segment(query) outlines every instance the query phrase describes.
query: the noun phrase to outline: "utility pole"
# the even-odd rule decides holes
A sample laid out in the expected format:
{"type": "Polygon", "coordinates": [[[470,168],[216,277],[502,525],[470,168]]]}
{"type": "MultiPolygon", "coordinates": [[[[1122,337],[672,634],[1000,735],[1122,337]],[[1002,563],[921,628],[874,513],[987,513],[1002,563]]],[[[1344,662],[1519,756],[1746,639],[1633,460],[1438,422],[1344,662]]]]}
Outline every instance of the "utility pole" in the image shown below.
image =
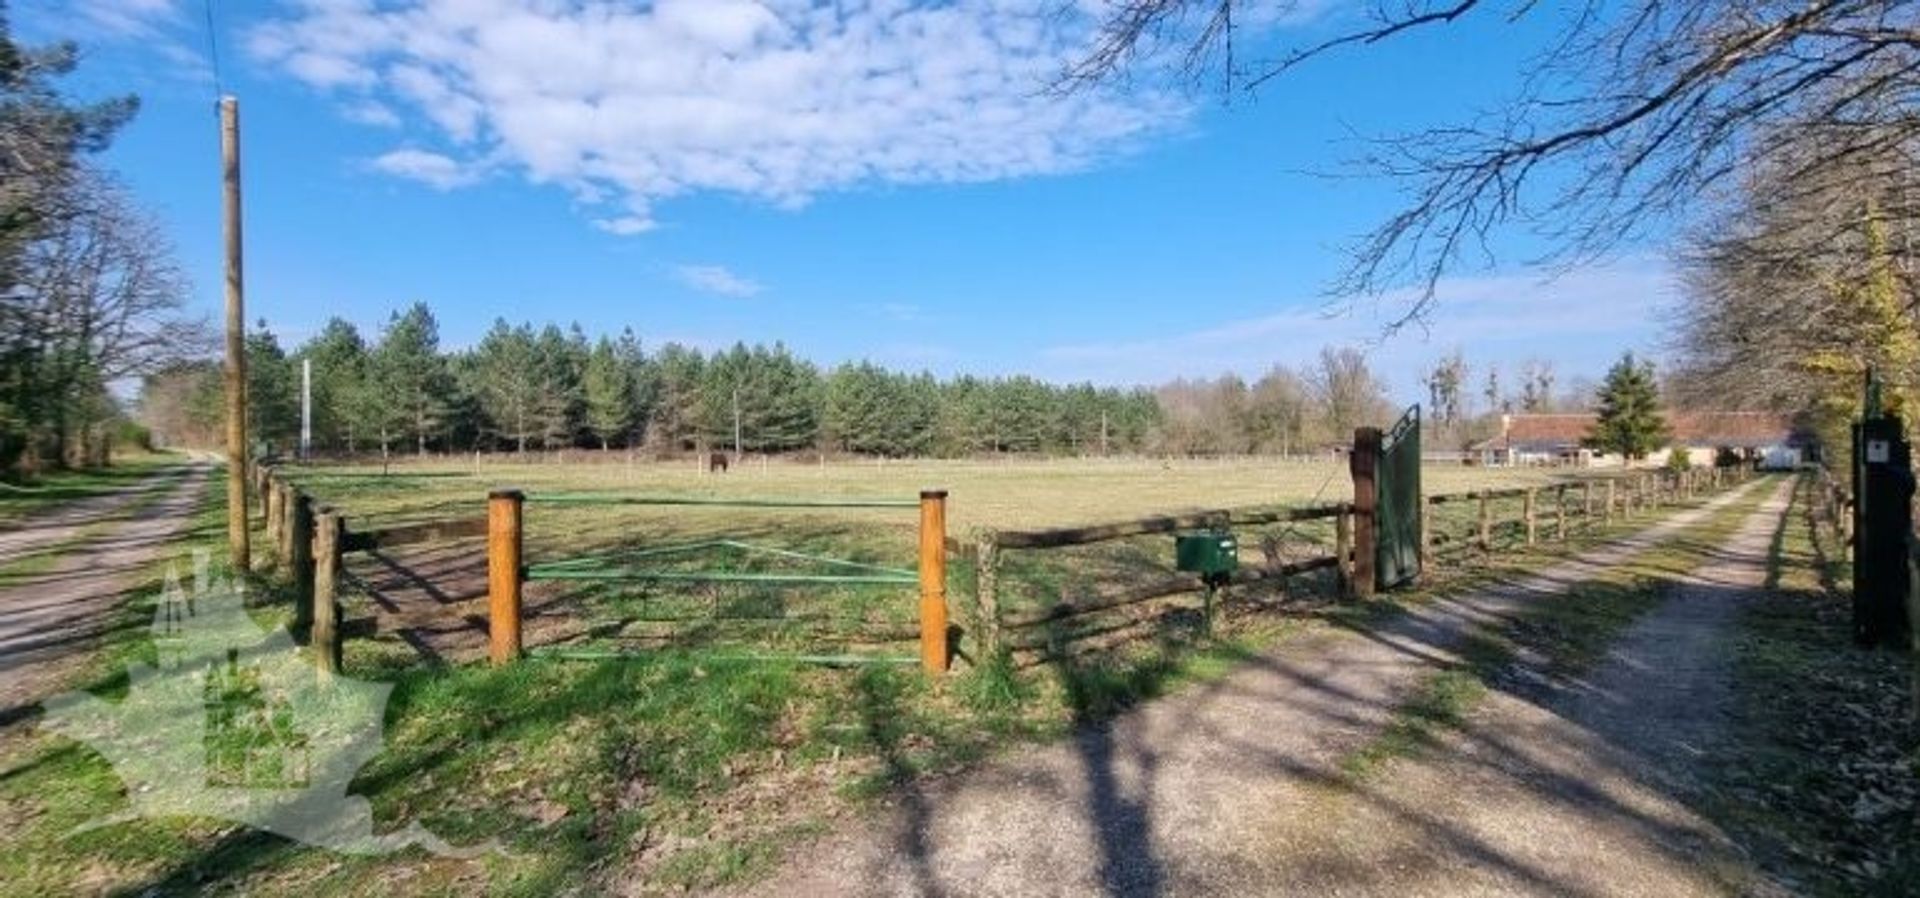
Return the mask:
{"type": "Polygon", "coordinates": [[[226,438],[228,461],[228,530],[231,566],[236,573],[250,569],[247,486],[249,465],[246,426],[246,364],[244,338],[239,117],[237,97],[223,96],[219,104],[224,197],[223,214],[225,263],[226,339],[225,394],[227,418],[226,438]]]}
{"type": "Polygon", "coordinates": [[[734,422],[734,460],[737,465],[742,456],[741,451],[741,417],[738,387],[734,387],[732,393],[733,416],[734,422]]]}
{"type": "Polygon", "coordinates": [[[309,460],[311,445],[311,358],[302,358],[302,398],[300,448],[300,458],[303,462],[309,460]]]}

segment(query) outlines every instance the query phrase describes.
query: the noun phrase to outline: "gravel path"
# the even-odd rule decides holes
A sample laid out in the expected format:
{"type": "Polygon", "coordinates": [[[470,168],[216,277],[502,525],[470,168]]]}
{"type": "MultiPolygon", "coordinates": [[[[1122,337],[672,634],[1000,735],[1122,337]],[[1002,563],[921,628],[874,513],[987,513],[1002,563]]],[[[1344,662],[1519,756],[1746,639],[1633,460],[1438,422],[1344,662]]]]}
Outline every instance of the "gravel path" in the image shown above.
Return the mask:
{"type": "Polygon", "coordinates": [[[67,502],[21,521],[0,527],[0,563],[9,563],[33,557],[70,541],[91,526],[124,517],[124,509],[156,491],[172,490],[181,476],[192,470],[193,463],[162,468],[124,490],[67,502]]]}
{"type": "MultiPolygon", "coordinates": [[[[1703,876],[1698,847],[1713,844],[1711,831],[1645,772],[1658,764],[1620,765],[1603,731],[1588,739],[1578,721],[1512,698],[1540,719],[1490,719],[1494,743],[1456,762],[1396,764],[1382,780],[1354,786],[1340,772],[1340,761],[1369,741],[1437,664],[1455,662],[1466,635],[1630,557],[1757,487],[1751,485],[1521,580],[1423,606],[1373,632],[1328,631],[1280,646],[1217,683],[1192,688],[1060,744],[1026,750],[949,781],[909,784],[881,818],[800,849],[784,869],[742,893],[790,896],[867,895],[1125,895],[1718,894],[1733,873],[1703,876]],[[1461,790],[1466,772],[1487,780],[1482,794],[1533,796],[1532,807],[1489,806],[1461,790]],[[1587,814],[1605,813],[1605,828],[1581,825],[1587,814]]],[[[1671,688],[1675,696],[1651,709],[1663,719],[1686,718],[1691,692],[1724,672],[1688,664],[1663,673],[1687,649],[1647,652],[1665,628],[1711,626],[1661,612],[1627,636],[1617,654],[1580,694],[1571,713],[1599,714],[1602,704],[1624,718],[1641,714],[1640,698],[1671,688]]],[[[1695,733],[1651,723],[1621,738],[1656,738],[1676,752],[1701,744],[1695,733]]],[[[1743,583],[1755,561],[1745,531],[1726,556],[1727,571],[1702,573],[1743,583]]]]}
{"type": "Polygon", "coordinates": [[[43,552],[61,545],[58,559],[45,570],[0,581],[0,727],[23,718],[38,700],[69,685],[65,680],[95,642],[113,625],[126,589],[154,574],[158,552],[186,527],[202,494],[212,464],[198,457],[188,465],[171,469],[120,494],[83,500],[29,522],[25,528],[0,535],[0,556],[12,560],[18,546],[36,546],[43,552]],[[155,492],[161,493],[127,520],[79,546],[66,546],[92,524],[111,520],[155,492]]]}

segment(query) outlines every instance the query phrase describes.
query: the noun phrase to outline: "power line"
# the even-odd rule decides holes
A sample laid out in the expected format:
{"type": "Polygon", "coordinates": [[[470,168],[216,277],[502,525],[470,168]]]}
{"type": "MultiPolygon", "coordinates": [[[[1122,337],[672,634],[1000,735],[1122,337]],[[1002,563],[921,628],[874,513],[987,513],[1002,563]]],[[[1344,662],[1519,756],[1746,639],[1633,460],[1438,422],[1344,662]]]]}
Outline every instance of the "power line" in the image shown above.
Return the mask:
{"type": "Polygon", "coordinates": [[[203,0],[203,7],[206,29],[206,41],[214,78],[216,100],[224,94],[223,80],[215,26],[215,19],[213,11],[213,0],[203,0]]]}

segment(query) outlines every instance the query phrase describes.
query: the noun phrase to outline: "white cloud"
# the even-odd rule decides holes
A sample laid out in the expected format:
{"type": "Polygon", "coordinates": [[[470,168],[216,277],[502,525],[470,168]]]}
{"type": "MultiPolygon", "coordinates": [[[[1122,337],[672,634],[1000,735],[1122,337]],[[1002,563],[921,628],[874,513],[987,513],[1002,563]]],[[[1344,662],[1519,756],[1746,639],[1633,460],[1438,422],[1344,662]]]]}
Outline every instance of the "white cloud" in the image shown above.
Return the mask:
{"type": "Polygon", "coordinates": [[[172,19],[175,13],[175,0],[79,0],[69,9],[96,29],[110,36],[127,37],[149,37],[157,34],[159,26],[172,19]]]}
{"type": "Polygon", "coordinates": [[[449,190],[479,181],[480,173],[476,166],[466,164],[445,155],[416,149],[400,149],[385,154],[371,161],[372,168],[397,176],[421,182],[440,190],[449,190]]]}
{"type": "Polygon", "coordinates": [[[1047,94],[1040,89],[1083,46],[1088,20],[1058,15],[1059,0],[953,0],[936,4],[895,0],[658,0],[650,5],[539,0],[307,0],[250,31],[246,45],[254,57],[350,101],[379,100],[424,130],[413,137],[451,145],[453,157],[514,167],[532,182],[562,185],[585,203],[617,207],[593,217],[607,230],[644,231],[659,200],[711,190],[795,208],[818,193],[870,185],[981,181],[1080,170],[1183,120],[1188,103],[1157,92],[1047,94]]]}
{"type": "Polygon", "coordinates": [[[675,269],[675,277],[688,286],[701,291],[732,297],[743,298],[755,296],[763,291],[763,286],[757,282],[741,277],[723,266],[713,265],[682,265],[675,269]]]}
{"type": "Polygon", "coordinates": [[[1537,358],[1554,362],[1564,377],[1596,370],[1625,350],[1657,350],[1662,318],[1678,294],[1671,271],[1640,259],[1549,276],[1537,272],[1443,280],[1438,288],[1436,308],[1426,325],[1414,324],[1386,337],[1383,331],[1412,297],[1412,292],[1389,294],[1347,310],[1328,310],[1310,300],[1277,304],[1281,310],[1182,333],[1103,342],[1056,345],[1040,352],[1047,375],[1064,380],[1090,379],[1112,383],[1157,383],[1177,377],[1212,376],[1231,371],[1252,377],[1275,365],[1308,363],[1324,345],[1361,346],[1401,396],[1415,397],[1420,369],[1455,348],[1462,348],[1470,365],[1498,365],[1509,372],[1524,360],[1537,358]]]}
{"type": "Polygon", "coordinates": [[[655,222],[644,216],[627,215],[609,218],[595,219],[592,223],[595,227],[605,232],[619,236],[631,236],[654,230],[657,226],[655,222]]]}
{"type": "Polygon", "coordinates": [[[341,114],[348,120],[359,124],[387,128],[399,128],[402,123],[400,118],[390,107],[376,101],[367,100],[349,103],[341,109],[341,114]]]}

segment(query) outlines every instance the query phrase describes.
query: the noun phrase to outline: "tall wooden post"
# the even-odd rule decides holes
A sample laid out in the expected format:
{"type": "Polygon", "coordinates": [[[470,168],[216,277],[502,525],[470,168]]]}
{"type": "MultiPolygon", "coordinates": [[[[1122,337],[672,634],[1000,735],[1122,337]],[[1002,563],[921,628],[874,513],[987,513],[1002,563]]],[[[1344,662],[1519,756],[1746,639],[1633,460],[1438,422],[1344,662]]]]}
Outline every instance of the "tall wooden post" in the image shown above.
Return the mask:
{"type": "Polygon", "coordinates": [[[223,224],[225,251],[225,357],[224,382],[226,413],[226,451],[228,459],[227,510],[230,563],[235,571],[247,571],[251,566],[247,487],[249,464],[246,423],[247,413],[244,302],[243,298],[239,118],[237,98],[226,96],[219,103],[223,180],[223,224]]]}
{"type": "Polygon", "coordinates": [[[1378,465],[1383,449],[1383,433],[1379,428],[1363,427],[1356,429],[1350,455],[1350,470],[1353,480],[1354,553],[1353,558],[1352,594],[1358,599],[1373,596],[1376,583],[1376,557],[1378,540],[1378,465]]]}
{"type": "Polygon", "coordinates": [[[1525,545],[1532,546],[1537,542],[1537,531],[1536,498],[1537,489],[1530,487],[1525,490],[1523,500],[1523,516],[1525,536],[1525,545]]]}
{"type": "Polygon", "coordinates": [[[1585,480],[1582,485],[1583,490],[1582,497],[1582,517],[1589,520],[1586,526],[1590,527],[1590,520],[1594,514],[1593,503],[1593,484],[1592,480],[1585,480]]]}
{"type": "Polygon", "coordinates": [[[1605,508],[1604,521],[1608,524],[1613,523],[1616,501],[1616,489],[1617,479],[1609,477],[1606,482],[1605,508]]]}
{"type": "Polygon", "coordinates": [[[1352,544],[1353,513],[1350,508],[1343,507],[1336,516],[1336,566],[1339,595],[1343,598],[1353,597],[1352,544]]]}
{"type": "Polygon", "coordinates": [[[490,659],[495,667],[515,661],[522,652],[521,619],[522,606],[523,492],[513,489],[497,489],[489,493],[488,510],[488,548],[490,659]]]}
{"type": "Polygon", "coordinates": [[[1478,546],[1484,552],[1490,552],[1492,547],[1491,528],[1492,522],[1489,490],[1483,489],[1479,494],[1478,517],[1478,546]]]}
{"type": "Polygon", "coordinates": [[[344,530],[343,519],[330,508],[322,506],[315,517],[315,530],[312,542],[313,567],[312,590],[313,620],[310,645],[315,664],[325,679],[341,670],[341,650],[339,628],[341,617],[338,596],[338,585],[342,562],[341,539],[344,530]]]}
{"type": "Polygon", "coordinates": [[[297,638],[308,639],[315,619],[313,578],[314,572],[313,542],[314,524],[311,498],[298,490],[292,490],[289,505],[287,548],[288,570],[293,582],[295,605],[293,628],[297,638]]]}
{"type": "Polygon", "coordinates": [[[920,590],[920,640],[922,665],[930,673],[943,673],[948,670],[951,658],[948,642],[948,612],[946,598],[946,526],[945,501],[948,494],[946,490],[923,490],[920,494],[919,580],[920,590]]]}

